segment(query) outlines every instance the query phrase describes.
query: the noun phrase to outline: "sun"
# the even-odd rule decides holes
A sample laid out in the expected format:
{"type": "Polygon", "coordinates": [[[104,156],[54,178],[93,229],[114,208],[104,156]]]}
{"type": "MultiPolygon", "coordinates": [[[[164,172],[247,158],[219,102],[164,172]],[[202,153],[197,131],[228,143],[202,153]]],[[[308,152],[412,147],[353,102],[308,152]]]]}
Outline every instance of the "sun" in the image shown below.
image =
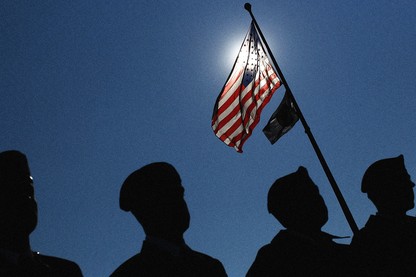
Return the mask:
{"type": "Polygon", "coordinates": [[[235,62],[240,50],[244,37],[241,37],[235,36],[231,38],[225,43],[224,48],[222,60],[222,66],[228,70],[226,71],[230,71],[235,62]]]}

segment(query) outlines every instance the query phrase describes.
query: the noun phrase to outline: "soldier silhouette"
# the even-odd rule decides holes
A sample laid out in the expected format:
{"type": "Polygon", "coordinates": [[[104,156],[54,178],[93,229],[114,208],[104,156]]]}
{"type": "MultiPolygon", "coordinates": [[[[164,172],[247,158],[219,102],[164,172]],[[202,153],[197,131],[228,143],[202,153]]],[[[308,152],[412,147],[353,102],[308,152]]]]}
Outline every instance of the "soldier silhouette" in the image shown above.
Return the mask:
{"type": "Polygon", "coordinates": [[[173,166],[164,162],[157,162],[145,166],[131,173],[123,183],[120,193],[120,208],[125,211],[131,211],[137,220],[142,226],[146,236],[140,253],[127,260],[112,273],[111,277],[128,276],[159,277],[221,277],[227,275],[220,261],[209,256],[195,251],[188,247],[183,238],[183,234],[189,228],[190,216],[187,205],[184,199],[184,189],[179,175],[173,166]]]}
{"type": "Polygon", "coordinates": [[[268,197],[268,210],[286,229],[280,231],[269,244],[265,245],[259,250],[254,262],[247,273],[246,277],[297,276],[347,276],[349,264],[347,257],[348,246],[335,243],[333,239],[338,238],[320,230],[328,221],[328,211],[324,201],[319,192],[318,188],[310,178],[305,167],[300,167],[297,171],[276,180],[269,190],[268,197]]]}
{"type": "Polygon", "coordinates": [[[406,216],[406,212],[410,210],[414,207],[414,194],[413,189],[414,185],[405,167],[403,154],[397,157],[379,160],[372,164],[366,171],[363,177],[361,189],[373,203],[377,209],[376,215],[371,215],[365,226],[353,238],[351,245],[352,249],[357,260],[357,268],[359,268],[362,276],[415,276],[416,272],[416,217],[406,216]]]}
{"type": "Polygon", "coordinates": [[[15,277],[77,277],[82,276],[81,270],[77,264],[71,261],[55,257],[47,256],[32,251],[30,245],[29,237],[32,232],[36,228],[38,216],[37,211],[37,203],[34,196],[33,180],[31,176],[26,156],[20,152],[12,150],[0,153],[0,261],[0,276],[15,277]]]}

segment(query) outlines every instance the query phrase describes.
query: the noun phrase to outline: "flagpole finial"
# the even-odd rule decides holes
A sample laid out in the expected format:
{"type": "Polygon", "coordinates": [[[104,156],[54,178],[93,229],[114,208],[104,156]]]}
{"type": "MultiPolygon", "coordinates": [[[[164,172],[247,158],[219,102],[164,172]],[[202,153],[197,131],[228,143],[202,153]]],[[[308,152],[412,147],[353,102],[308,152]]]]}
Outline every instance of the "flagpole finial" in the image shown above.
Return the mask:
{"type": "Polygon", "coordinates": [[[249,3],[245,3],[244,8],[251,13],[251,4],[249,3]]]}

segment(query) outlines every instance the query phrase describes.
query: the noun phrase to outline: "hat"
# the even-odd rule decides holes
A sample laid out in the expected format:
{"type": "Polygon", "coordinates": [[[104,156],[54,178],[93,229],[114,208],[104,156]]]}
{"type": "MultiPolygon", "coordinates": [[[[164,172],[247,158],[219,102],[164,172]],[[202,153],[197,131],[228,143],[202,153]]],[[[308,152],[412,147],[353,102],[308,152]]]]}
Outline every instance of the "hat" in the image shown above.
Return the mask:
{"type": "Polygon", "coordinates": [[[405,167],[403,154],[397,157],[393,158],[382,159],[375,162],[369,166],[365,172],[362,180],[361,189],[362,193],[367,193],[379,188],[382,187],[388,186],[394,183],[403,178],[403,175],[408,174],[405,167]]]}
{"type": "Polygon", "coordinates": [[[300,166],[296,172],[287,175],[276,180],[271,187],[268,193],[268,202],[267,200],[268,207],[268,211],[271,212],[275,210],[282,203],[286,203],[299,198],[299,190],[301,189],[298,184],[303,184],[305,181],[310,182],[312,181],[309,176],[306,167],[300,166]]]}
{"type": "Polygon", "coordinates": [[[179,174],[171,164],[164,162],[155,162],[147,165],[135,171],[129,175],[123,183],[120,192],[119,204],[121,209],[125,211],[130,211],[139,204],[144,201],[149,201],[149,198],[155,197],[168,185],[172,183],[180,183],[181,181],[179,174]]]}

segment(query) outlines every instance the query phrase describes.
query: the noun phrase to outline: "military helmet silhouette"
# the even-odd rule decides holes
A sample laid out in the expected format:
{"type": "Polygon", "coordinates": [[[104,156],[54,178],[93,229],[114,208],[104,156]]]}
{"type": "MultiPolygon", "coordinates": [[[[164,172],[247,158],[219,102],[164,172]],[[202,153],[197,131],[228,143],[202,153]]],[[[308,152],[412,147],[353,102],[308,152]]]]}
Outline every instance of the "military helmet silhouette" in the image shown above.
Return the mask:
{"type": "Polygon", "coordinates": [[[394,185],[397,181],[402,179],[404,176],[408,175],[405,167],[403,154],[393,158],[382,159],[375,162],[368,167],[364,174],[361,185],[361,191],[365,193],[386,189],[390,186],[394,185]]]}
{"type": "Polygon", "coordinates": [[[328,211],[325,203],[319,192],[318,188],[310,177],[306,168],[301,166],[300,166],[296,172],[287,175],[276,180],[271,187],[268,194],[268,200],[267,204],[268,210],[285,228],[293,227],[298,228],[302,226],[306,228],[320,228],[328,221],[328,211]]]}
{"type": "Polygon", "coordinates": [[[125,211],[130,211],[142,203],[152,201],[152,199],[156,199],[162,195],[167,186],[172,183],[176,183],[180,184],[181,180],[179,175],[175,168],[171,164],[164,162],[155,162],[147,165],[135,171],[129,175],[123,183],[120,192],[119,204],[121,209],[125,211]]]}

